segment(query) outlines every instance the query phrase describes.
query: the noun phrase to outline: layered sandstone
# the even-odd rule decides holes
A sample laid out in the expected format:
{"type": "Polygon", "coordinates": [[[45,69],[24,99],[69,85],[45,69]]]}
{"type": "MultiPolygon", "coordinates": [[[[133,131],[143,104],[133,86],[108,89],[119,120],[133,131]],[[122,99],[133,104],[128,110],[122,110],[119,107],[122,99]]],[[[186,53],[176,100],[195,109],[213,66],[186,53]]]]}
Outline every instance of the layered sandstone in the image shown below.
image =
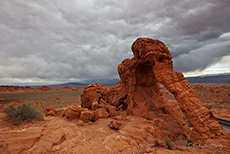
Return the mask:
{"type": "Polygon", "coordinates": [[[167,47],[160,41],[147,38],[139,38],[132,44],[132,50],[134,54],[134,57],[130,59],[125,59],[118,67],[118,72],[121,79],[115,86],[109,89],[98,84],[92,84],[86,87],[81,96],[82,102],[82,107],[91,108],[93,102],[97,101],[100,107],[104,104],[110,104],[118,110],[127,110],[127,114],[137,115],[145,118],[154,121],[155,127],[160,130],[164,138],[168,138],[174,141],[181,139],[187,139],[190,132],[183,119],[182,110],[193,126],[193,129],[189,138],[192,142],[199,143],[204,143],[205,140],[216,138],[224,135],[224,131],[217,121],[212,112],[205,107],[199,100],[187,81],[181,72],[173,72],[173,64],[172,57],[167,47]],[[163,84],[175,97],[178,103],[180,108],[168,102],[166,98],[162,94],[160,90],[159,83],[163,84]]]}
{"type": "Polygon", "coordinates": [[[190,139],[195,142],[201,142],[204,140],[217,137],[223,135],[224,133],[222,128],[217,121],[212,112],[205,107],[199,100],[196,96],[195,92],[190,86],[188,81],[186,80],[181,72],[173,72],[173,66],[172,57],[169,51],[165,45],[161,42],[157,40],[147,39],[137,39],[132,46],[132,49],[134,53],[134,59],[140,63],[145,64],[151,63],[152,68],[154,74],[157,81],[164,85],[175,97],[181,109],[192,124],[193,126],[192,135],[191,133],[190,139]]]}

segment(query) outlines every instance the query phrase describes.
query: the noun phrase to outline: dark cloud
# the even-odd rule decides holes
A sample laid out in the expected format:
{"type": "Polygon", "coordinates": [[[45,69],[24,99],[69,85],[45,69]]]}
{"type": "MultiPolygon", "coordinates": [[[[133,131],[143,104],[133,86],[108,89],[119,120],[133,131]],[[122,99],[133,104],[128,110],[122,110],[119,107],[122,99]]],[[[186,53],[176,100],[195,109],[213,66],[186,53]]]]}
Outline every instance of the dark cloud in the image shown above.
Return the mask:
{"type": "Polygon", "coordinates": [[[174,58],[175,70],[186,72],[205,69],[206,67],[216,63],[225,56],[229,55],[230,25],[230,1],[226,0],[196,0],[192,1],[174,0],[169,0],[155,1],[149,0],[141,1],[137,0],[117,1],[98,0],[94,1],[89,0],[83,1],[75,0],[61,1],[63,0],[50,1],[44,0],[36,1],[0,0],[0,36],[0,83],[21,82],[63,82],[72,80],[77,81],[92,79],[109,78],[117,78],[117,66],[123,59],[132,57],[132,53],[130,47],[133,41],[139,37],[149,37],[162,40],[169,48],[174,58]]]}
{"type": "Polygon", "coordinates": [[[181,54],[176,57],[174,63],[175,68],[181,71],[188,72],[188,71],[199,70],[205,69],[208,65],[214,64],[220,60],[225,56],[230,55],[230,37],[229,32],[228,36],[221,35],[220,37],[214,40],[209,41],[204,45],[203,45],[198,48],[190,50],[188,53],[181,54]]]}

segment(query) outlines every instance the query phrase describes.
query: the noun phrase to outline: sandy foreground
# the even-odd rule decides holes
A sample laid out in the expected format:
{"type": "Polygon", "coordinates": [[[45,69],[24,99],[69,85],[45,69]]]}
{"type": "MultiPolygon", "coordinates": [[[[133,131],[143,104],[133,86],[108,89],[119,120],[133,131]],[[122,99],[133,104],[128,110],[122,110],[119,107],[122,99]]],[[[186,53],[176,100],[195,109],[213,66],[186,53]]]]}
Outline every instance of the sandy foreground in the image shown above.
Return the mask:
{"type": "MultiPolygon", "coordinates": [[[[220,145],[202,145],[191,148],[183,145],[187,141],[181,141],[180,145],[175,145],[174,150],[170,150],[165,148],[157,148],[150,144],[146,144],[144,140],[149,140],[151,136],[151,122],[139,117],[127,116],[125,120],[122,121],[122,126],[120,130],[114,130],[108,127],[109,122],[113,119],[110,118],[100,119],[93,123],[85,123],[82,125],[77,124],[77,120],[69,120],[62,117],[51,117],[47,116],[43,121],[34,121],[31,123],[24,123],[19,126],[12,125],[3,120],[1,120],[0,136],[0,150],[1,154],[12,153],[74,153],[81,154],[96,153],[100,154],[111,153],[170,153],[179,153],[183,154],[188,153],[229,153],[224,151],[220,145]]],[[[6,115],[1,114],[1,119],[6,115]]]]}

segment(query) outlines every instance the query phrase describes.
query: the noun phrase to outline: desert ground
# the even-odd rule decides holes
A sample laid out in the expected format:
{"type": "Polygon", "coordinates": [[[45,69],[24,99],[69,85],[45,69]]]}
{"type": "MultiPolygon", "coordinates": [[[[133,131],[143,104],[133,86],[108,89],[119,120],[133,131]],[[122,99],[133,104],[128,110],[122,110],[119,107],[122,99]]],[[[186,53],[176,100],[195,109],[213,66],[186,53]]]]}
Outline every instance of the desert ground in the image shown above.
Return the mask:
{"type": "MultiPolygon", "coordinates": [[[[144,118],[131,115],[127,115],[124,111],[121,111],[119,116],[103,118],[98,119],[94,122],[87,122],[83,123],[77,119],[70,119],[66,118],[65,113],[69,106],[77,106],[81,104],[81,100],[80,96],[83,90],[83,87],[71,88],[67,87],[63,88],[36,90],[17,89],[8,87],[8,90],[4,89],[0,91],[0,154],[13,153],[77,153],[81,154],[96,153],[177,153],[181,153],[185,154],[190,153],[229,153],[220,146],[222,145],[196,145],[193,147],[186,147],[187,140],[181,140],[181,142],[173,143],[173,148],[171,151],[164,142],[158,141],[159,147],[149,144],[154,137],[154,135],[151,121],[147,120],[144,118]],[[7,120],[7,116],[4,111],[9,105],[18,106],[24,103],[33,103],[40,107],[44,112],[44,120],[40,121],[24,122],[19,125],[15,125],[12,121],[7,120]],[[118,130],[111,129],[109,126],[110,122],[115,119],[120,120],[121,122],[121,128],[118,130]],[[48,115],[46,108],[56,112],[54,113],[50,112],[48,115]],[[56,114],[61,111],[64,114],[56,114]],[[148,143],[144,141],[149,141],[148,143]]],[[[230,120],[230,84],[204,84],[191,84],[198,98],[207,108],[213,112],[216,117],[230,120]]],[[[161,85],[161,91],[171,104],[177,104],[177,102],[172,94],[161,85]]],[[[223,129],[228,133],[230,133],[228,128],[223,129]]]]}

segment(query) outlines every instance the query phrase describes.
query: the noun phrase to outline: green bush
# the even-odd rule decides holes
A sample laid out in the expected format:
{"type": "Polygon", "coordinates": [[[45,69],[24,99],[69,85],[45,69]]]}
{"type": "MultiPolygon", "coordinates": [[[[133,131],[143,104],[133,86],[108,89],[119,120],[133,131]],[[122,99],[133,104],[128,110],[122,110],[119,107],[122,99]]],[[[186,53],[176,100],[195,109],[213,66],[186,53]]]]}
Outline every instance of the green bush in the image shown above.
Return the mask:
{"type": "Polygon", "coordinates": [[[168,149],[173,150],[174,148],[172,142],[167,139],[164,139],[164,140],[166,143],[168,147],[168,149]]]}
{"type": "Polygon", "coordinates": [[[61,140],[62,142],[66,140],[66,138],[64,134],[61,138],[61,140]]]}
{"type": "Polygon", "coordinates": [[[91,122],[95,122],[96,120],[96,119],[93,115],[92,118],[90,120],[91,122]]]}
{"type": "Polygon", "coordinates": [[[29,121],[29,122],[33,120],[43,120],[43,114],[42,109],[35,105],[33,104],[25,103],[16,108],[12,106],[8,106],[5,111],[5,112],[7,115],[8,120],[12,120],[14,123],[14,124],[18,125],[22,123],[24,121],[29,121]]]}

